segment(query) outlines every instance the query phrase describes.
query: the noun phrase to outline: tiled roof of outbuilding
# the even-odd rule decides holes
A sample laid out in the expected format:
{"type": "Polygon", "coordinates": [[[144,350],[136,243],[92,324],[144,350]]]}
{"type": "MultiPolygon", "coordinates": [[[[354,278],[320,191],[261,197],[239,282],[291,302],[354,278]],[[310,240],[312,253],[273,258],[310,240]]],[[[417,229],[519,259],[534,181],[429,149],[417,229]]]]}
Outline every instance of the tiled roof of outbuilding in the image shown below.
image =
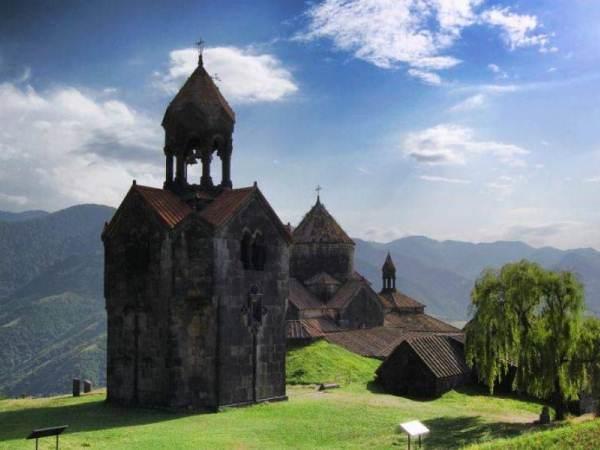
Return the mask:
{"type": "Polygon", "coordinates": [[[294,229],[293,236],[294,243],[336,243],[355,244],[352,240],[335,220],[321,203],[319,199],[305,216],[298,226],[294,229]]]}
{"type": "MultiPolygon", "coordinates": [[[[464,374],[470,371],[465,361],[464,352],[459,350],[459,345],[453,345],[449,336],[429,335],[427,336],[417,336],[406,339],[404,345],[410,346],[421,360],[425,363],[436,377],[441,378],[464,374]]],[[[399,351],[403,351],[403,346],[398,346],[394,352],[399,351]]]]}
{"type": "Polygon", "coordinates": [[[325,339],[330,342],[343,347],[350,351],[364,356],[382,359],[386,357],[402,342],[411,336],[429,334],[424,332],[408,332],[404,329],[384,327],[383,326],[373,328],[348,330],[335,333],[326,334],[325,339]]]}

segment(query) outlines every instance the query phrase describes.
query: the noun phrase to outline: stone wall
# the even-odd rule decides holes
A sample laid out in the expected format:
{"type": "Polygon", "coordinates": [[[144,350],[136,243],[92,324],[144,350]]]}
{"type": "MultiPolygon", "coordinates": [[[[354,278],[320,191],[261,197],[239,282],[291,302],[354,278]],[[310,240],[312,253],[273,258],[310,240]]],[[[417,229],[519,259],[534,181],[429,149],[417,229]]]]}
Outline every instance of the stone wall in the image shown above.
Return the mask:
{"type": "Polygon", "coordinates": [[[383,308],[378,299],[371,295],[363,288],[353,297],[344,309],[340,312],[339,321],[340,326],[351,329],[362,328],[370,328],[383,325],[384,319],[384,315],[383,308]]]}
{"type": "Polygon", "coordinates": [[[215,271],[215,294],[219,303],[219,323],[223,325],[219,338],[219,353],[220,357],[219,388],[221,405],[244,403],[274,398],[283,398],[285,394],[285,359],[286,343],[285,320],[289,278],[288,245],[256,198],[223,229],[215,241],[216,264],[215,271]],[[241,241],[243,230],[248,230],[252,234],[261,232],[266,248],[266,259],[264,270],[244,269],[241,260],[241,241]],[[262,303],[262,323],[257,326],[257,331],[254,335],[248,321],[252,312],[247,308],[252,286],[257,287],[262,303]]]}
{"type": "Polygon", "coordinates": [[[337,244],[318,243],[302,244],[293,244],[290,255],[290,276],[294,277],[304,282],[311,277],[321,272],[325,272],[342,282],[350,278],[354,271],[354,244],[337,244]]]}

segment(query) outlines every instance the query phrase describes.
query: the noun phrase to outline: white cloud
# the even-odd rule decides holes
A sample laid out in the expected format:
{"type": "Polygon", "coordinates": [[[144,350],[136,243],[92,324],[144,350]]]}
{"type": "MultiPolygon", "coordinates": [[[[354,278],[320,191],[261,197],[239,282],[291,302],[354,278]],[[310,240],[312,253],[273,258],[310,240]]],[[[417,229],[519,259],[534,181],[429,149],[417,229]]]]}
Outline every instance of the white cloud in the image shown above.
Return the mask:
{"type": "Polygon", "coordinates": [[[501,29],[503,38],[506,44],[513,50],[520,47],[537,46],[542,52],[551,51],[556,51],[555,47],[549,47],[549,35],[535,32],[539,27],[537,17],[533,15],[519,14],[511,12],[509,8],[494,7],[482,13],[481,18],[482,22],[501,29]]]}
{"type": "Polygon", "coordinates": [[[549,47],[549,35],[537,33],[539,26],[536,16],[515,14],[506,8],[493,8],[478,12],[484,0],[326,0],[310,6],[306,13],[308,20],[307,28],[295,36],[295,40],[308,41],[322,39],[330,39],[337,50],[349,52],[357,58],[386,69],[406,64],[409,68],[422,70],[428,76],[413,75],[430,84],[432,79],[431,71],[451,68],[460,63],[459,59],[445,54],[459,38],[463,29],[475,25],[485,25],[501,29],[504,38],[511,49],[536,45],[543,51],[553,51],[554,47],[549,47]]]}
{"type": "Polygon", "coordinates": [[[19,206],[23,206],[28,203],[28,201],[27,197],[18,195],[13,195],[7,194],[0,192],[0,202],[14,205],[19,206]]]}
{"type": "MultiPolygon", "coordinates": [[[[256,54],[249,50],[240,49],[235,47],[215,47],[205,49],[203,55],[204,67],[214,78],[217,85],[227,100],[233,103],[246,103],[279,101],[298,91],[297,86],[290,71],[274,56],[269,54],[256,54]]],[[[198,60],[197,50],[192,48],[172,50],[169,55],[169,67],[166,73],[155,73],[155,84],[170,95],[176,93],[197,66],[198,60]]]]}
{"type": "Polygon", "coordinates": [[[487,68],[493,73],[495,74],[495,78],[498,79],[505,79],[509,78],[508,74],[499,67],[498,65],[491,63],[492,64],[488,64],[487,68]]]}
{"type": "Polygon", "coordinates": [[[600,183],[600,176],[593,176],[595,177],[590,177],[583,179],[583,182],[588,183],[600,183]]]}
{"type": "Polygon", "coordinates": [[[488,69],[494,73],[499,73],[501,71],[499,66],[495,64],[488,64],[488,69]]]}
{"type": "Polygon", "coordinates": [[[451,178],[438,176],[428,175],[422,175],[418,178],[425,181],[436,182],[446,183],[453,184],[470,184],[471,182],[470,180],[455,178],[451,178]]]}
{"type": "Polygon", "coordinates": [[[93,95],[68,86],[40,93],[30,86],[22,87],[4,82],[0,87],[0,121],[3,125],[0,135],[0,150],[3,154],[0,174],[5,194],[0,195],[0,209],[26,205],[33,208],[54,209],[75,203],[90,202],[118,204],[132,178],[156,184],[162,180],[161,133],[159,125],[122,102],[114,99],[100,100],[105,94],[93,95]]]}
{"type": "Polygon", "coordinates": [[[404,142],[404,153],[418,162],[428,164],[456,164],[461,165],[466,164],[468,159],[474,155],[491,155],[503,163],[512,166],[521,166],[526,164],[521,158],[530,152],[516,145],[498,142],[477,140],[472,129],[453,124],[441,124],[424,130],[408,134],[404,142]]]}
{"type": "Polygon", "coordinates": [[[487,98],[485,95],[480,93],[469,97],[450,108],[450,112],[462,112],[480,108],[485,105],[487,98]]]}
{"type": "MultiPolygon", "coordinates": [[[[337,49],[353,53],[356,58],[364,60],[382,68],[391,68],[403,63],[423,71],[447,69],[459,64],[460,60],[451,56],[439,54],[444,50],[451,46],[459,36],[461,29],[475,21],[473,6],[479,4],[481,0],[450,1],[446,0],[427,1],[417,0],[326,0],[322,3],[312,6],[308,11],[309,25],[306,31],[297,35],[295,39],[307,41],[324,38],[331,39],[337,49]],[[435,17],[436,24],[432,29],[431,18],[435,17]]],[[[417,76],[426,82],[431,83],[431,76],[417,76]]]]}
{"type": "Polygon", "coordinates": [[[440,85],[442,82],[441,78],[438,74],[434,73],[410,68],[407,73],[411,76],[419,79],[425,83],[431,85],[440,85]]]}

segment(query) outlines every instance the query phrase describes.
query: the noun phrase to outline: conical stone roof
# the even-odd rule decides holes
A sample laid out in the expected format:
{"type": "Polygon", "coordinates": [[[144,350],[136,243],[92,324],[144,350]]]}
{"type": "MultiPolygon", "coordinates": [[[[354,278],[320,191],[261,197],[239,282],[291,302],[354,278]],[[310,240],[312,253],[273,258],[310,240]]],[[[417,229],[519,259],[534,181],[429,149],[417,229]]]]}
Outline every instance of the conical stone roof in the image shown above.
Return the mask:
{"type": "Polygon", "coordinates": [[[354,242],[346,233],[327,210],[318,197],[316,203],[305,216],[293,233],[293,241],[295,244],[308,243],[338,243],[354,245],[354,242]]]}
{"type": "Polygon", "coordinates": [[[382,267],[382,270],[384,274],[388,274],[393,275],[395,274],[396,270],[394,263],[391,256],[390,252],[388,252],[386,259],[382,267]]]}
{"type": "Polygon", "coordinates": [[[212,139],[215,134],[219,134],[224,137],[232,135],[235,121],[235,113],[220,92],[213,80],[204,67],[200,56],[198,66],[190,76],[168,106],[162,122],[168,137],[172,140],[171,145],[180,146],[189,138],[195,138],[201,141],[205,138],[212,139]]]}

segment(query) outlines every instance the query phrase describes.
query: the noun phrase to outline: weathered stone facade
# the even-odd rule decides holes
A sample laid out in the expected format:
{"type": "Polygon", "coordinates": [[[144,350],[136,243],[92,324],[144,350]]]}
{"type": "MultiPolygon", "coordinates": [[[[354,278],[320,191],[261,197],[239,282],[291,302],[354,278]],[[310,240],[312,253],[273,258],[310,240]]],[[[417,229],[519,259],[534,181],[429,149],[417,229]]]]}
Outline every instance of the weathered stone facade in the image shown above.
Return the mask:
{"type": "Polygon", "coordinates": [[[105,248],[105,293],[108,318],[107,399],[112,402],[144,406],[203,409],[285,398],[285,318],[289,278],[289,234],[257,187],[232,189],[230,175],[234,114],[203,67],[200,59],[199,66],[169,106],[163,122],[166,133],[166,180],[163,189],[133,185],[103,233],[105,248]],[[216,152],[223,161],[222,182],[214,186],[210,172],[211,157],[216,152]],[[187,166],[198,160],[202,161],[202,176],[199,184],[188,183],[187,166]]]}

